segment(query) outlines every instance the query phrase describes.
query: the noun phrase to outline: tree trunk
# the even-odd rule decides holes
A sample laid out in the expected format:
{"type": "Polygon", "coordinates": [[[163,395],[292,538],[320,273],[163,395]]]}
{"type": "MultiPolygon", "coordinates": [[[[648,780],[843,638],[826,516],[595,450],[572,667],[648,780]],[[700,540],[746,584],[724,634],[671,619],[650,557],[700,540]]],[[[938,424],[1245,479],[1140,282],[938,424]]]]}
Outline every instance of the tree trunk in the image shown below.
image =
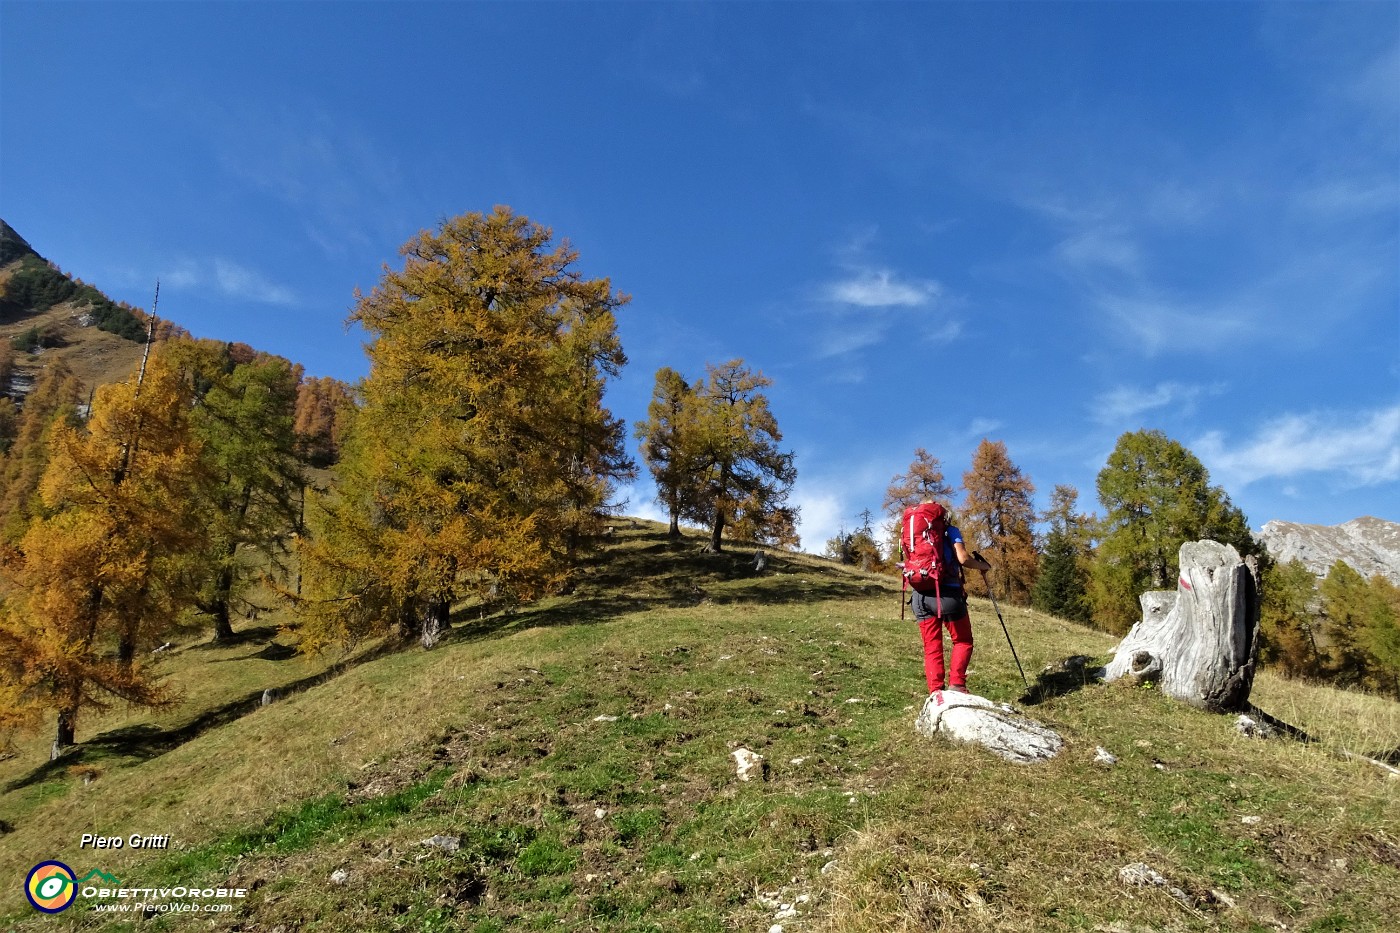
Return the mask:
{"type": "Polygon", "coordinates": [[[681,538],[681,534],[679,526],[679,514],[673,510],[670,514],[670,520],[668,532],[668,538],[675,540],[681,538]]]}
{"type": "Polygon", "coordinates": [[[1246,711],[1256,666],[1259,641],[1259,589],[1253,558],[1247,564],[1233,547],[1208,540],[1182,544],[1179,553],[1180,574],[1177,591],[1143,593],[1143,616],[1119,645],[1104,674],[1107,681],[1126,676],[1138,682],[1159,682],[1164,693],[1196,706],[1216,712],[1246,711]]]}
{"type": "Polygon", "coordinates": [[[442,633],[450,627],[450,602],[443,600],[435,600],[429,604],[423,616],[420,641],[423,647],[428,650],[433,649],[441,639],[442,633]]]}
{"type": "Polygon", "coordinates": [[[75,737],[78,710],[76,697],[71,702],[59,710],[56,737],[51,750],[50,760],[56,760],[67,748],[76,744],[75,737]]]}
{"type": "Polygon", "coordinates": [[[226,564],[219,572],[212,609],[215,642],[224,642],[232,640],[236,634],[231,626],[230,604],[232,597],[233,575],[232,567],[226,564]]]}

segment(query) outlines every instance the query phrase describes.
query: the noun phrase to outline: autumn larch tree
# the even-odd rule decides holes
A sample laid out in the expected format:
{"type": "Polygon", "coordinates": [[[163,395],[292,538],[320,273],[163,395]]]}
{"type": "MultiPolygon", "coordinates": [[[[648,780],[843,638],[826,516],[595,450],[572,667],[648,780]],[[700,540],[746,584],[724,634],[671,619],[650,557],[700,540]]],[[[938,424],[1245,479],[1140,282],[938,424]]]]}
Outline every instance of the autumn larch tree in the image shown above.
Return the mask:
{"type": "Polygon", "coordinates": [[[18,544],[39,509],[38,489],[49,459],[51,434],[60,423],[75,427],[81,424],[80,405],[85,399],[80,381],[64,363],[56,362],[45,367],[17,417],[14,438],[8,450],[0,460],[0,541],[18,544]]]}
{"type": "MultiPolygon", "coordinates": [[[[1027,604],[1035,582],[1039,562],[1033,527],[1036,514],[1032,500],[1034,485],[1011,460],[1004,442],[984,439],[974,453],[970,469],[963,476],[965,498],[958,512],[960,526],[969,550],[982,549],[994,568],[985,575],[989,585],[1015,603],[1027,604]]],[[[978,594],[986,593],[981,575],[967,579],[969,591],[978,594]]]]}
{"type": "Polygon", "coordinates": [[[607,506],[611,478],[626,468],[621,425],[601,404],[603,383],[626,362],[615,334],[614,310],[626,302],[605,279],[585,280],[574,268],[578,255],[567,242],[551,247],[552,232],[501,206],[488,215],[472,213],[444,221],[435,232],[423,232],[405,244],[402,270],[387,269],[370,295],[359,295],[349,320],[369,333],[370,373],[358,388],[358,402],[341,453],[339,490],[321,501],[320,535],[303,552],[307,644],[353,639],[397,625],[417,631],[429,647],[448,623],[451,604],[469,594],[509,593],[526,599],[555,584],[567,573],[570,539],[585,531],[584,518],[607,506]]]}
{"type": "Polygon", "coordinates": [[[907,473],[894,475],[886,491],[882,508],[897,520],[904,510],[925,501],[933,500],[947,504],[954,494],[954,489],[946,482],[940,460],[925,449],[918,447],[907,473]]]}
{"type": "Polygon", "coordinates": [[[307,463],[316,467],[328,467],[338,460],[340,445],[353,401],[352,390],[347,384],[331,377],[312,377],[303,379],[297,387],[293,426],[296,437],[298,455],[307,463]]]}
{"type": "Polygon", "coordinates": [[[740,358],[707,367],[707,378],[693,387],[694,414],[681,441],[692,453],[686,457],[694,472],[696,497],[690,507],[691,517],[710,526],[710,549],[720,552],[726,527],[737,537],[794,547],[798,542],[796,527],[798,509],[787,504],[787,496],[797,476],[792,454],[778,449],[782,435],[762,390],[772,384],[769,378],[748,368],[740,358]]]}
{"type": "Polygon", "coordinates": [[[1272,563],[1263,571],[1261,585],[1260,630],[1261,638],[1260,658],[1266,663],[1278,666],[1290,677],[1318,677],[1324,673],[1324,665],[1317,638],[1318,619],[1315,614],[1315,605],[1318,601],[1316,576],[1304,565],[1296,559],[1283,563],[1272,563]]]}
{"type": "Polygon", "coordinates": [[[914,458],[907,472],[893,476],[886,490],[882,506],[888,517],[888,539],[891,547],[892,561],[899,560],[899,549],[900,523],[905,510],[924,501],[936,501],[949,508],[955,491],[946,481],[940,459],[930,454],[925,448],[920,447],[915,450],[914,458]]]}
{"type": "Polygon", "coordinates": [[[697,452],[691,439],[694,433],[695,391],[682,374],[667,366],[657,370],[647,421],[635,424],[635,436],[640,442],[640,453],[652,476],[657,489],[657,501],[666,507],[669,517],[669,537],[680,538],[679,522],[682,517],[696,511],[699,485],[696,481],[697,466],[692,461],[697,452]]]}
{"type": "Polygon", "coordinates": [[[0,619],[0,676],[12,701],[20,703],[9,718],[32,720],[45,710],[58,712],[54,756],[74,742],[81,709],[108,707],[113,699],[160,706],[169,695],[136,661],[136,650],[162,636],[189,604],[190,558],[200,537],[202,516],[193,508],[192,486],[200,470],[199,446],[189,425],[190,383],[158,353],[138,378],[99,390],[86,431],[60,422],[50,438],[51,454],[39,489],[43,508],[5,564],[0,619]]]}
{"type": "Polygon", "coordinates": [[[602,289],[584,289],[576,296],[568,296],[559,302],[557,342],[548,371],[551,396],[556,399],[556,418],[542,419],[541,425],[556,431],[554,442],[562,468],[559,485],[560,523],[570,559],[581,543],[600,535],[607,519],[619,511],[619,503],[612,497],[618,484],[636,479],[636,464],[626,452],[626,420],[614,416],[602,403],[607,381],[618,376],[627,360],[617,333],[613,309],[627,300],[622,296],[612,296],[604,280],[602,289]]]}
{"type": "Polygon", "coordinates": [[[1245,517],[1221,487],[1211,485],[1208,471],[1190,451],[1158,430],[1123,433],[1097,479],[1097,494],[1106,511],[1101,523],[1091,585],[1095,623],[1112,632],[1123,633],[1140,617],[1138,599],[1143,591],[1175,588],[1178,574],[1177,555],[1183,542],[1207,539],[1234,546],[1242,558],[1263,552],[1249,531],[1245,517]]]}

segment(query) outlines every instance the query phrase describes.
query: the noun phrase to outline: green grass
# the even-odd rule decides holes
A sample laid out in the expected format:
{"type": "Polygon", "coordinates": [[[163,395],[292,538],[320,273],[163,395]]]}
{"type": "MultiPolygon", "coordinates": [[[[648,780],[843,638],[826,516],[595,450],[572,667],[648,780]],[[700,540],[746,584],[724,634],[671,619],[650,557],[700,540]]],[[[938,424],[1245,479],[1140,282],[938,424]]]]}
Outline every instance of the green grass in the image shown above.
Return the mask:
{"type": "MultiPolygon", "coordinates": [[[[574,595],[482,619],[470,606],[440,649],[389,654],[207,730],[155,756],[112,755],[89,786],[64,769],[45,774],[1,799],[0,874],[20,878],[40,858],[61,858],[81,873],[98,866],[134,884],[186,882],[247,888],[250,896],[218,924],[246,929],[715,931],[770,928],[782,903],[796,905],[784,931],[967,930],[1387,930],[1400,906],[1400,815],[1396,784],[1370,765],[1338,757],[1334,749],[1400,747],[1396,705],[1261,677],[1255,698],[1284,719],[1305,711],[1323,746],[1243,739],[1229,718],[1204,714],[1150,691],[1092,684],[1023,708],[1067,739],[1059,758],[1033,767],[1010,765],[978,749],[915,737],[911,723],[923,693],[918,635],[911,621],[900,623],[894,585],[811,558],[780,554],[773,573],[754,577],[742,554],[709,556],[667,544],[654,526],[623,533],[581,572],[574,595]],[[171,852],[79,852],[80,833],[172,832],[171,852]],[[1153,866],[1187,897],[1122,885],[1117,870],[1139,860],[1153,866]],[[738,782],[731,753],[741,745],[765,756],[763,779],[738,782]],[[1120,757],[1113,768],[1093,762],[1098,745],[1120,757]],[[455,849],[424,844],[435,835],[456,839],[455,849]]],[[[1001,607],[1028,675],[1072,653],[1106,659],[1115,640],[1057,619],[1001,607]]],[[[1024,689],[991,606],[974,601],[974,690],[1013,703],[1024,689]]],[[[183,651],[169,662],[214,707],[257,686],[261,661],[183,651]]],[[[94,914],[33,915],[15,884],[0,892],[0,929],[112,926],[94,914]]],[[[161,916],[141,929],[182,929],[190,920],[161,916]]],[[[11,779],[35,772],[32,760],[4,762],[11,779]]],[[[161,722],[199,716],[196,701],[161,722]]]]}

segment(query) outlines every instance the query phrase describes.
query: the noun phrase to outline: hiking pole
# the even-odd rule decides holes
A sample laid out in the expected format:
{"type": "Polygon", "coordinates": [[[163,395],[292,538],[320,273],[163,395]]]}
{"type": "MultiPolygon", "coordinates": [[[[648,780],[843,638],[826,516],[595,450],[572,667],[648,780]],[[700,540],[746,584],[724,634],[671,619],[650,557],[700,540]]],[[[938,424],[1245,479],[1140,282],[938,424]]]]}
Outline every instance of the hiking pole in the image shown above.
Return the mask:
{"type": "MultiPolygon", "coordinates": [[[[992,587],[987,579],[987,572],[983,569],[982,573],[989,597],[1007,640],[1014,660],[1028,692],[1030,689],[1029,684],[1016,652],[1007,628],[992,591],[992,587]]],[[[986,562],[978,553],[974,552],[973,556],[986,562]]]]}
{"type": "Polygon", "coordinates": [[[900,607],[900,621],[903,622],[905,618],[905,608],[906,602],[905,595],[908,583],[908,578],[903,574],[904,563],[902,559],[904,555],[902,543],[899,552],[901,560],[896,563],[896,567],[900,572],[901,578],[900,607]]]}
{"type": "Polygon", "coordinates": [[[903,561],[895,565],[899,570],[899,621],[904,622],[904,605],[908,601],[904,599],[904,591],[909,590],[909,577],[904,576],[904,568],[903,561]]]}

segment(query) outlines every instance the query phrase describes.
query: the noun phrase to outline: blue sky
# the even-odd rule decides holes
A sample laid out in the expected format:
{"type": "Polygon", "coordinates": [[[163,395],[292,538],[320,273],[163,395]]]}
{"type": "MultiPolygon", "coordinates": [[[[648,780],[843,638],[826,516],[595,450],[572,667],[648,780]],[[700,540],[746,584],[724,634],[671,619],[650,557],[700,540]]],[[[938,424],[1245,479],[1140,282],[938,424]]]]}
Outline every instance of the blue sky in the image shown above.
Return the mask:
{"type": "MultiPolygon", "coordinates": [[[[1400,521],[1400,3],[1300,3],[41,3],[0,3],[0,212],[39,252],[115,297],[146,308],[160,278],[160,312],[201,336],[244,341],[349,381],[367,372],[359,335],[343,327],[356,287],[369,291],[405,239],[449,216],[505,203],[575,244],[582,272],[633,296],[619,323],[630,365],[608,395],[615,414],[642,419],[658,366],[700,377],[706,365],[740,355],[774,379],[770,402],[797,460],[804,546],[813,550],[869,507],[923,445],[957,482],[982,437],[1003,441],[1046,505],[1054,484],[1072,483],[1095,510],[1094,478],[1122,432],[1158,428],[1193,450],[1257,528],[1272,518],[1333,525],[1367,513],[1400,521]]],[[[630,490],[633,514],[656,514],[645,481],[630,490]]]]}

